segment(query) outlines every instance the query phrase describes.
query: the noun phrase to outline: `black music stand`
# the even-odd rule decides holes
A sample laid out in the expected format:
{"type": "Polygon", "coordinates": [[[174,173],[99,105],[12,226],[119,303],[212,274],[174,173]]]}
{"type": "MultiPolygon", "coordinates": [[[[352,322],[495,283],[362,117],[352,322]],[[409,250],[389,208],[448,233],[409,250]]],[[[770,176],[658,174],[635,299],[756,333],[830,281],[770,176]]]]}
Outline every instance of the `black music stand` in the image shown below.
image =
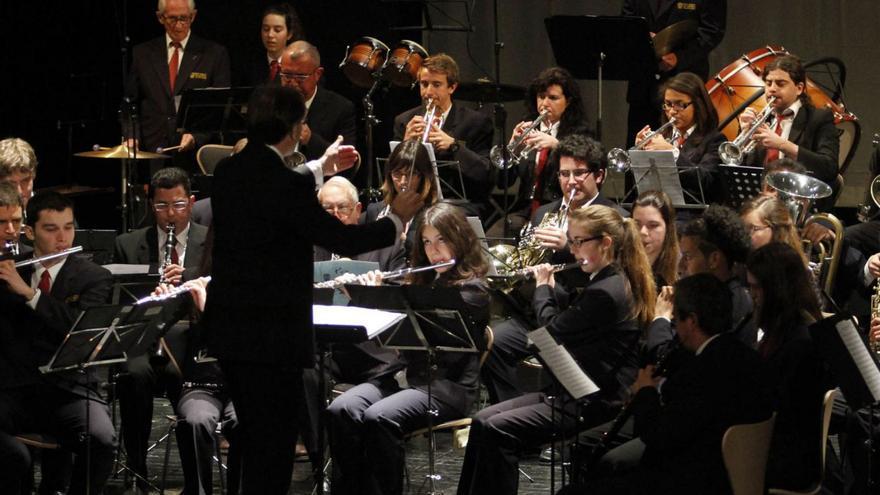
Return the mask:
{"type": "Polygon", "coordinates": [[[422,286],[369,286],[347,285],[354,306],[403,312],[408,316],[379,337],[380,343],[389,348],[402,351],[428,352],[429,375],[427,389],[428,397],[427,420],[429,448],[429,472],[427,479],[430,487],[428,494],[438,493],[434,485],[441,477],[435,473],[434,450],[434,417],[438,415],[438,410],[432,406],[433,400],[431,384],[435,376],[438,352],[479,353],[473,337],[479,330],[473,314],[462,298],[458,288],[434,288],[422,286]]]}
{"type": "Polygon", "coordinates": [[[182,93],[177,114],[177,124],[178,132],[201,133],[209,133],[219,136],[219,144],[233,144],[239,139],[246,136],[246,124],[247,104],[254,88],[250,87],[237,87],[233,88],[202,88],[186,90],[182,93]]]}
{"type": "Polygon", "coordinates": [[[558,65],[570,71],[576,79],[597,80],[597,107],[596,138],[602,141],[602,121],[603,109],[602,88],[604,79],[624,81],[635,80],[656,72],[656,60],[646,19],[639,17],[617,16],[565,16],[561,15],[545,18],[545,25],[554,55],[558,65]]]}
{"type": "Polygon", "coordinates": [[[734,165],[725,165],[723,164],[718,166],[721,172],[724,188],[727,192],[727,204],[738,211],[744,202],[760,194],[763,186],[762,180],[764,169],[761,167],[750,167],[734,165]]]}

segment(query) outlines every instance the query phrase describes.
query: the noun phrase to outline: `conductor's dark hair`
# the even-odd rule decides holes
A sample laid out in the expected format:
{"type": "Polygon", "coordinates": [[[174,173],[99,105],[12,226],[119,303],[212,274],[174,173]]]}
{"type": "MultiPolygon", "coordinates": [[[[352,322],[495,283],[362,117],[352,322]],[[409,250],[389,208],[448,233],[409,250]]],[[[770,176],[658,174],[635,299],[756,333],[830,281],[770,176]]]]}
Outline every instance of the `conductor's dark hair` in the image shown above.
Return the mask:
{"type": "Polygon", "coordinates": [[[544,92],[552,85],[559,85],[566,99],[567,105],[560,119],[559,134],[564,135],[568,134],[573,130],[586,127],[586,115],[583,98],[576,80],[566,69],[559,67],[550,67],[542,71],[530,84],[526,101],[526,106],[531,117],[537,117],[538,113],[537,102],[537,95],[544,92]]]}
{"type": "Polygon", "coordinates": [[[305,33],[300,19],[294,7],[287,3],[277,3],[269,6],[263,11],[260,17],[261,21],[268,15],[278,15],[284,18],[287,32],[293,36],[286,44],[305,39],[305,33]]]}
{"type": "Polygon", "coordinates": [[[674,295],[673,306],[674,314],[680,319],[685,319],[692,315],[696,316],[701,331],[708,336],[720,334],[729,330],[732,325],[732,300],[730,291],[725,282],[708,273],[700,273],[680,279],[674,286],[674,295]]]}
{"type": "Polygon", "coordinates": [[[583,134],[571,134],[560,139],[557,146],[554,151],[554,160],[558,160],[562,157],[570,157],[585,162],[591,171],[594,172],[606,169],[605,155],[601,143],[583,134]]]}
{"type": "Polygon", "coordinates": [[[69,208],[73,211],[74,205],[73,201],[67,197],[56,191],[43,191],[35,194],[29,201],[26,208],[26,224],[32,227],[34,227],[39,218],[39,215],[42,211],[49,210],[61,212],[69,208]]]}
{"type": "Polygon", "coordinates": [[[283,86],[261,86],[255,90],[250,100],[248,110],[248,141],[258,144],[275,145],[282,141],[304,117],[305,109],[303,98],[296,89],[283,86]]]}
{"type": "Polygon", "coordinates": [[[157,189],[172,189],[181,186],[188,197],[191,193],[191,182],[188,173],[184,170],[178,167],[168,167],[158,170],[152,177],[149,186],[149,198],[152,200],[157,189]]]}
{"type": "Polygon", "coordinates": [[[702,217],[690,221],[682,230],[680,237],[690,236],[699,239],[698,247],[703,254],[708,257],[713,251],[719,251],[727,258],[728,267],[732,267],[734,263],[746,261],[751,245],[751,239],[739,215],[733,210],[727,207],[718,205],[712,205],[703,213],[702,217]]]}

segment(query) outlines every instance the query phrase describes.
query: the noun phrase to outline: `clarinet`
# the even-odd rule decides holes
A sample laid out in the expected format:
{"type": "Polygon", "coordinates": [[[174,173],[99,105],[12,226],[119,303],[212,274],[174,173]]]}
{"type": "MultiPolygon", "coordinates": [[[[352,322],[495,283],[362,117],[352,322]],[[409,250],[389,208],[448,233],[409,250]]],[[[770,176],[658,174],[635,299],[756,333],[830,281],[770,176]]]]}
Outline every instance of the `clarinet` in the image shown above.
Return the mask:
{"type": "MultiPolygon", "coordinates": [[[[587,465],[588,469],[592,469],[609,449],[610,445],[617,437],[628,419],[632,416],[633,410],[632,403],[634,398],[632,396],[623,406],[614,420],[611,427],[608,431],[604,432],[600,440],[592,451],[587,465]]],[[[655,378],[665,376],[669,370],[669,358],[679,350],[681,344],[677,336],[675,336],[666,350],[656,361],[655,368],[651,376],[655,378]]]]}
{"type": "Polygon", "coordinates": [[[166,227],[166,241],[164,247],[164,256],[163,261],[160,267],[160,283],[165,283],[169,282],[165,278],[164,272],[167,267],[172,264],[172,253],[175,248],[175,226],[173,223],[169,223],[166,227]]]}

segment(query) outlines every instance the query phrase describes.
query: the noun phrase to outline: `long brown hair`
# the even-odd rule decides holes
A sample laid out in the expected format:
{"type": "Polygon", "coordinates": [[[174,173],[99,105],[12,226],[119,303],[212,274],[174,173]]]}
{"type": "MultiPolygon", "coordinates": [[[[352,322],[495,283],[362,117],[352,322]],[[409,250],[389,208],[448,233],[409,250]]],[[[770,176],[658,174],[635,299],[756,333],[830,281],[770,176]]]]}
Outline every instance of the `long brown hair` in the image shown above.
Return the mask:
{"type": "MultiPolygon", "coordinates": [[[[462,210],[449,203],[440,202],[428,208],[425,212],[424,218],[419,230],[417,240],[412,247],[411,256],[411,267],[427,266],[430,264],[421,237],[426,226],[432,226],[437,230],[451,249],[456,261],[452,269],[440,274],[439,281],[446,285],[454,285],[471,279],[484,277],[488,271],[488,262],[483,254],[480,242],[462,210]]],[[[426,285],[432,283],[436,277],[434,271],[425,271],[411,274],[407,280],[414,284],[426,285]]]]}
{"type": "Polygon", "coordinates": [[[652,207],[659,211],[664,222],[666,232],[660,253],[652,266],[653,272],[659,274],[666,284],[672,285],[677,280],[677,268],[679,252],[679,244],[675,221],[676,215],[675,210],[670,199],[664,191],[646,191],[639,195],[633,204],[633,215],[636,208],[652,207]]]}
{"type": "Polygon", "coordinates": [[[381,187],[385,203],[389,205],[393,202],[397,195],[392,178],[392,174],[397,171],[409,172],[411,167],[414,167],[414,175],[418,174],[422,178],[418,193],[424,204],[429,206],[437,202],[439,198],[433,169],[428,152],[424,145],[416,139],[410,139],[399,144],[391,154],[386,165],[383,185],[381,187]]]}
{"type": "Polygon", "coordinates": [[[793,221],[789,210],[785,203],[776,197],[768,196],[757,196],[747,201],[742,207],[740,213],[742,217],[755,211],[758,215],[771,229],[772,234],[771,241],[784,243],[792,247],[800,256],[804,265],[808,265],[808,259],[803,250],[802,242],[793,221]]]}
{"type": "MultiPolygon", "coordinates": [[[[665,99],[665,90],[670,89],[688,95],[692,100],[694,108],[694,123],[696,127],[691,137],[695,144],[699,144],[703,137],[717,128],[719,121],[717,112],[705,88],[704,83],[700,77],[690,72],[684,72],[676,75],[667,80],[660,90],[660,100],[665,99]]],[[[668,121],[665,112],[661,112],[661,118],[664,123],[668,121]]]]}
{"type": "Polygon", "coordinates": [[[612,239],[611,250],[608,257],[613,265],[622,271],[627,282],[627,291],[633,301],[630,313],[630,318],[636,318],[643,328],[653,320],[656,290],[651,268],[638,231],[633,220],[629,218],[623,218],[615,209],[601,205],[591,205],[586,208],[574,210],[570,213],[569,224],[578,226],[586,230],[589,236],[604,236],[612,239]]]}

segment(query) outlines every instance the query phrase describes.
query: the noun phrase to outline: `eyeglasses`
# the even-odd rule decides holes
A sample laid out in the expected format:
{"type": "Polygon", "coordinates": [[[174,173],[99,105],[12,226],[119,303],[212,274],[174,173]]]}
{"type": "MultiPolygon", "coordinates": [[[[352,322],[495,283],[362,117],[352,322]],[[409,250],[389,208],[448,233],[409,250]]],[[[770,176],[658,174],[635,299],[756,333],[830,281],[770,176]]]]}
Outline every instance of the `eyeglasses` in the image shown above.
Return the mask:
{"type": "Polygon", "coordinates": [[[759,232],[766,229],[770,229],[772,227],[768,225],[763,226],[757,225],[746,225],[746,229],[752,234],[759,232]]]}
{"type": "Polygon", "coordinates": [[[165,212],[171,207],[174,211],[178,212],[182,212],[189,206],[189,202],[181,200],[182,201],[176,201],[172,203],[160,202],[153,204],[153,209],[157,212],[165,212]]]}
{"type": "Polygon", "coordinates": [[[331,204],[322,204],[322,208],[329,213],[333,214],[337,212],[343,216],[348,216],[353,212],[354,208],[352,205],[348,204],[337,205],[331,204]]]}
{"type": "Polygon", "coordinates": [[[590,174],[595,171],[589,169],[581,168],[582,169],[566,170],[562,170],[558,171],[558,175],[560,178],[567,179],[572,176],[576,180],[582,180],[586,178],[590,174]]]}
{"type": "Polygon", "coordinates": [[[178,23],[183,24],[188,24],[192,21],[193,17],[192,15],[178,16],[168,16],[160,13],[159,17],[162,22],[173,25],[178,23]]]}
{"type": "Polygon", "coordinates": [[[599,235],[598,236],[594,236],[586,238],[576,238],[574,239],[568,238],[567,241],[570,246],[576,249],[580,248],[584,244],[591,241],[601,239],[605,236],[599,235]]]}
{"type": "Polygon", "coordinates": [[[675,101],[669,101],[667,100],[663,102],[662,107],[665,110],[670,110],[674,109],[678,111],[681,111],[687,108],[694,103],[691,101],[687,102],[675,101]]]}
{"type": "Polygon", "coordinates": [[[282,72],[280,73],[282,81],[286,81],[295,80],[301,82],[306,80],[312,76],[316,72],[314,70],[307,74],[303,74],[287,72],[282,72]]]}
{"type": "MultiPolygon", "coordinates": [[[[393,180],[400,180],[404,178],[409,177],[409,170],[400,169],[390,173],[393,180]]],[[[412,176],[414,178],[421,178],[421,174],[416,171],[413,171],[412,176]]]]}

